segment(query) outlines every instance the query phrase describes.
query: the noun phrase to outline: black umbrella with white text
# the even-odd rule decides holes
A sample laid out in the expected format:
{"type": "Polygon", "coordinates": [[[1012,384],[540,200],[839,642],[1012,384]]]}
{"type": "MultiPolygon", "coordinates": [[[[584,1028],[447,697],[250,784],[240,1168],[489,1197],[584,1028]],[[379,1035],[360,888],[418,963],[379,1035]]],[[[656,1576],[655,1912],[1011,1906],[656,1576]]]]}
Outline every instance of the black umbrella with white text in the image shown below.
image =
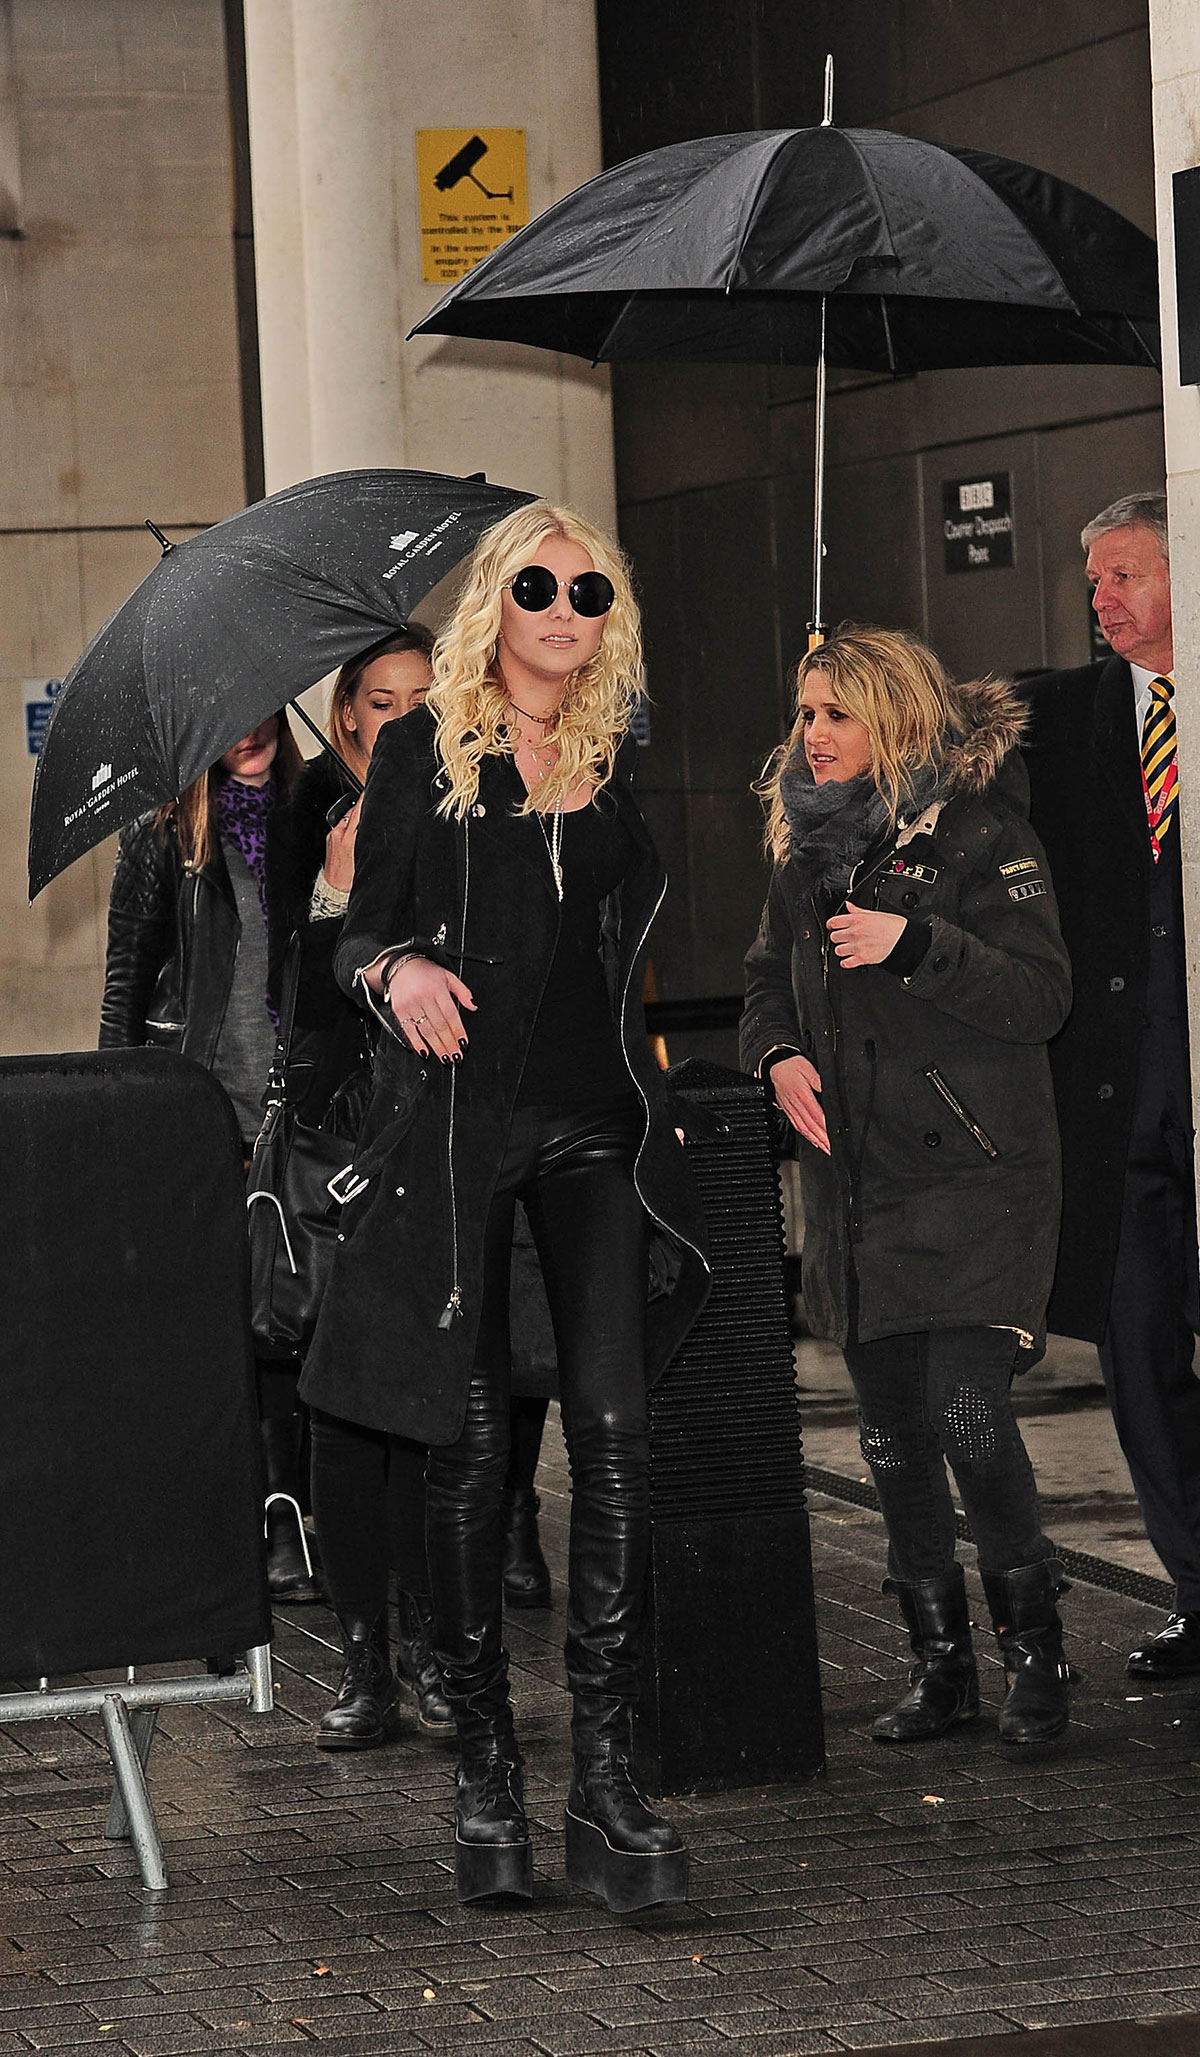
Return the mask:
{"type": "Polygon", "coordinates": [[[31,899],[68,864],[144,811],[178,795],[238,740],[304,690],[404,624],[415,607],[468,554],[483,531],[534,496],[482,481],[414,471],[360,470],[303,480],[169,549],[76,661],[57,696],[37,764],[30,824],[29,875],[31,899]]]}

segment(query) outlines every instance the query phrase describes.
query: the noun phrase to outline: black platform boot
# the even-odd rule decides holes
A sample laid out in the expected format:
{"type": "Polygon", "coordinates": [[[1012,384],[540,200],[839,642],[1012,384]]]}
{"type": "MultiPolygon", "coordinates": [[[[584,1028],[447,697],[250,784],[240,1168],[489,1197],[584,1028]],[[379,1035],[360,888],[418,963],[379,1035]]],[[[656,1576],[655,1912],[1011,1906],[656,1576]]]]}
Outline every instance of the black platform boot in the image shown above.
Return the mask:
{"type": "Polygon", "coordinates": [[[983,1582],[1009,1687],[999,1718],[1001,1740],[1017,1745],[1047,1741],[1061,1733],[1069,1723],[1068,1668],[1063,1651],[1062,1626],[1055,1602],[1067,1588],[1057,1559],[1047,1559],[997,1575],[983,1574],[983,1582]]]}
{"type": "Polygon", "coordinates": [[[532,1488],[505,1489],[502,1498],[503,1543],[502,1567],[504,1599],[508,1605],[518,1608],[548,1608],[552,1602],[550,1572],[541,1549],[538,1528],[539,1497],[532,1488]]]}
{"type": "Polygon", "coordinates": [[[682,1903],[687,1899],[689,1861],[686,1846],[671,1823],[652,1811],[634,1783],[631,1767],[631,1710],[617,1701],[576,1695],[572,1727],[572,1777],[564,1816],[566,1876],[571,1883],[604,1899],[611,1911],[626,1912],[654,1905],[682,1903]]]}
{"type": "Polygon", "coordinates": [[[957,1564],[946,1578],[912,1582],[886,1579],[884,1589],[897,1595],[916,1661],[910,1672],[910,1689],[896,1706],[874,1719],[871,1734],[876,1741],[899,1744],[933,1740],[957,1724],[975,1719],[979,1712],[979,1689],[962,1568],[957,1564]]]}
{"type": "Polygon", "coordinates": [[[267,1496],[280,1493],[289,1497],[271,1501],[266,1510],[268,1590],[272,1599],[292,1604],[315,1602],[322,1598],[321,1587],[306,1561],[300,1521],[294,1504],[300,1500],[299,1428],[298,1416],[268,1417],[259,1420],[267,1496]]]}
{"type": "Polygon", "coordinates": [[[500,1896],[532,1898],[532,1847],[524,1807],[523,1766],[515,1736],[505,1677],[495,1686],[456,1709],[461,1758],[456,1777],[455,1834],[455,1882],[459,1900],[464,1904],[500,1896]]]}
{"type": "Polygon", "coordinates": [[[411,1692],[416,1703],[419,1726],[428,1733],[443,1736],[454,1734],[454,1718],[443,1689],[441,1675],[430,1644],[431,1606],[427,1599],[401,1590],[399,1594],[399,1627],[397,1641],[396,1670],[401,1684],[411,1692]]]}
{"type": "Polygon", "coordinates": [[[338,1614],[345,1664],[334,1704],[321,1719],[315,1740],[321,1749],[361,1749],[375,1747],[387,1740],[400,1719],[399,1687],[389,1656],[386,1612],[372,1620],[338,1614]]]}

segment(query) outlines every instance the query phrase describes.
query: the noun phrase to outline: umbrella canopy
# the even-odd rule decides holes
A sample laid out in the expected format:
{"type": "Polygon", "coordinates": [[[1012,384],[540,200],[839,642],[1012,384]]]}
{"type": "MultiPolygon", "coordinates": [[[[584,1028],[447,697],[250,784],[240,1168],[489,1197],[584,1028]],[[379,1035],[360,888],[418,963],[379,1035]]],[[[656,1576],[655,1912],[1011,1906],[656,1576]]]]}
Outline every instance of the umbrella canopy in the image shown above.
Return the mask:
{"type": "Polygon", "coordinates": [[[825,127],[709,137],[673,145],[628,161],[566,196],[468,273],[413,331],[526,342],[600,361],[663,359],[798,364],[818,361],[824,304],[828,365],[888,372],[1021,363],[1159,363],[1156,253],[1151,239],[1089,194],[1031,167],[974,149],[950,149],[884,130],[825,127]]]}
{"type": "Polygon", "coordinates": [[[144,811],[178,795],[238,740],[297,694],[402,625],[422,598],[467,554],[483,531],[534,496],[484,482],[413,471],[365,470],[333,474],[294,485],[170,549],[78,658],[57,697],[37,765],[31,815],[29,861],[31,898],[72,861],[144,811]]]}

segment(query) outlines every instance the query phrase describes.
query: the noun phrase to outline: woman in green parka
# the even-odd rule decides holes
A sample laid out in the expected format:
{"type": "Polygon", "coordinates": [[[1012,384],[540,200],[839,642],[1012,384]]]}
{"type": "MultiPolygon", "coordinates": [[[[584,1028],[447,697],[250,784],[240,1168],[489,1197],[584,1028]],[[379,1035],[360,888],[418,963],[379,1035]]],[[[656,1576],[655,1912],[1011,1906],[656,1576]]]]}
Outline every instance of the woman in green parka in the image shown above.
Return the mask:
{"type": "Polygon", "coordinates": [[[1059,1733],[1068,1719],[1057,1562],[1042,1531],[1033,1473],[1010,1405],[1010,1378],[1041,1355],[1059,1222],[1059,1149],[1046,1046],[1070,1009],[1070,972],[1042,850],[1029,827],[1027,774],[1018,751],[1024,715],[1012,688],[998,681],[954,686],[931,651],[901,632],[845,626],[798,665],[798,719],[762,779],[773,875],[758,937],[747,958],[747,1002],[741,1030],[743,1064],[764,1077],[801,1141],[805,1303],[814,1331],[842,1346],[857,1394],[861,1441],[889,1531],[889,1573],[915,1652],[909,1692],[872,1727],[880,1742],[924,1741],[979,1713],[978,1683],[946,1465],[955,1473],[1010,1684],[999,1722],[1004,1740],[1026,1744],[1059,1733]]]}

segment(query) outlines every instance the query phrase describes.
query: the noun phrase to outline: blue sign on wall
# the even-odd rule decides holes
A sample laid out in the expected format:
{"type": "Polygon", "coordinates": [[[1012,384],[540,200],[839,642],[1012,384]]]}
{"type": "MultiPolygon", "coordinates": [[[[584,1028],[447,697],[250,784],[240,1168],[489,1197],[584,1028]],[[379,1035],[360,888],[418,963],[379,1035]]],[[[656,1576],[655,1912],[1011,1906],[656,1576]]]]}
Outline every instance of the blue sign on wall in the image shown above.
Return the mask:
{"type": "Polygon", "coordinates": [[[28,754],[37,756],[40,751],[55,699],[62,683],[59,678],[46,679],[27,679],[23,681],[23,698],[25,714],[25,725],[28,754]]]}

